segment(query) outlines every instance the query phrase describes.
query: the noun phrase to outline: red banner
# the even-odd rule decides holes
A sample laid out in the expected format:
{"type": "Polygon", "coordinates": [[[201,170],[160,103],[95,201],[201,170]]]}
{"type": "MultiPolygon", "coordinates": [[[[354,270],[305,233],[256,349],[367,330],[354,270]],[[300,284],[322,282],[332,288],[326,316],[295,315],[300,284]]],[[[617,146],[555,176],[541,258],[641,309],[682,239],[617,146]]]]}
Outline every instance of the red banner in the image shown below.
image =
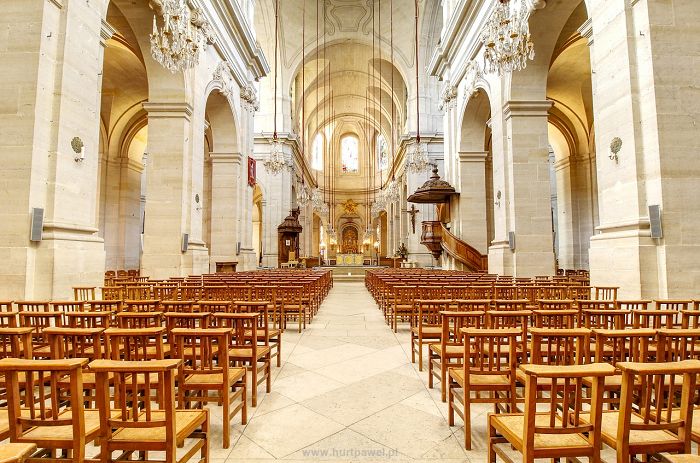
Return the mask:
{"type": "Polygon", "coordinates": [[[248,159],[248,185],[252,187],[255,186],[256,182],[256,160],[253,158],[249,156],[248,159]]]}

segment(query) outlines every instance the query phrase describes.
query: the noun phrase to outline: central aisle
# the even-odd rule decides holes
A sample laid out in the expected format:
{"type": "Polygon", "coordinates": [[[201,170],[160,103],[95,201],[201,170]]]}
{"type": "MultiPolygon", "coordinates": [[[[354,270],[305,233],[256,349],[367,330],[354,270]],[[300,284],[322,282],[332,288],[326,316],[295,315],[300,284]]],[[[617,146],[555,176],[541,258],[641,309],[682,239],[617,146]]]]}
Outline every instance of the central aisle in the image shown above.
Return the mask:
{"type": "Polygon", "coordinates": [[[382,315],[362,283],[336,283],[311,325],[301,335],[288,329],[283,336],[283,363],[281,368],[273,368],[272,394],[263,394],[257,408],[249,408],[251,418],[247,426],[236,425],[233,435],[235,444],[232,450],[212,449],[212,459],[251,460],[283,459],[287,460],[366,461],[372,460],[483,461],[484,452],[470,452],[469,460],[461,445],[462,435],[461,427],[449,428],[446,421],[447,405],[440,403],[439,387],[429,392],[426,386],[427,372],[419,373],[410,360],[410,336],[407,329],[395,335],[384,322],[382,315]]]}

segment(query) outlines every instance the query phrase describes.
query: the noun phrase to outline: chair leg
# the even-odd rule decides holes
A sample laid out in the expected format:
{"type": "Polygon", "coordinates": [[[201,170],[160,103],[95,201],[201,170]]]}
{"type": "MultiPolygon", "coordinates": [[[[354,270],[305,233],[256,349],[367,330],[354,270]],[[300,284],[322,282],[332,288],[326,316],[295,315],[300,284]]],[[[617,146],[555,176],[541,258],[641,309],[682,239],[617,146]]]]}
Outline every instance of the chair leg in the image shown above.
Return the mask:
{"type": "Polygon", "coordinates": [[[465,387],[463,388],[464,416],[464,439],[465,449],[471,450],[471,419],[470,394],[465,387]]]}
{"type": "Polygon", "coordinates": [[[496,454],[494,449],[496,434],[495,428],[491,425],[491,421],[490,416],[487,418],[488,422],[488,430],[489,434],[488,447],[488,463],[496,463],[496,454]]]}
{"type": "Polygon", "coordinates": [[[447,369],[448,371],[447,358],[441,360],[440,367],[441,375],[440,373],[441,389],[441,397],[443,404],[446,400],[447,378],[447,369]]]}
{"type": "Polygon", "coordinates": [[[278,337],[277,348],[277,367],[280,367],[281,365],[281,352],[282,338],[281,331],[278,337]]]}
{"type": "Polygon", "coordinates": [[[223,407],[223,448],[229,448],[230,444],[230,391],[228,385],[224,385],[221,392],[221,396],[223,399],[222,403],[223,407]]]}
{"type": "Polygon", "coordinates": [[[257,362],[253,359],[251,359],[252,382],[252,406],[255,407],[257,406],[257,389],[258,385],[257,378],[258,373],[257,368],[257,362]]]}
{"type": "Polygon", "coordinates": [[[269,393],[271,392],[271,359],[268,354],[268,356],[266,359],[265,365],[266,371],[266,392],[269,393]]]}
{"type": "Polygon", "coordinates": [[[454,390],[451,386],[448,391],[448,425],[450,426],[454,426],[454,390]]]}
{"type": "Polygon", "coordinates": [[[418,357],[419,367],[419,371],[423,371],[423,356],[422,343],[422,339],[418,338],[418,357]]]}
{"type": "Polygon", "coordinates": [[[241,414],[242,412],[241,422],[243,425],[247,424],[247,386],[246,388],[247,380],[247,372],[244,372],[241,382],[240,386],[242,389],[241,399],[242,401],[242,407],[241,414]]]}

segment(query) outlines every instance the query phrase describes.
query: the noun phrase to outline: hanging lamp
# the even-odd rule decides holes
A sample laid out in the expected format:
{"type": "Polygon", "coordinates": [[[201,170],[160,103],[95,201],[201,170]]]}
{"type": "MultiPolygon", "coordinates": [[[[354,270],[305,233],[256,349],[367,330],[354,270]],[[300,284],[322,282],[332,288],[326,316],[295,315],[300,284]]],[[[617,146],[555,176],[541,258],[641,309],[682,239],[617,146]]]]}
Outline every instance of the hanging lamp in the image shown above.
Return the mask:
{"type": "Polygon", "coordinates": [[[416,96],[416,140],[413,146],[408,150],[406,164],[409,171],[416,173],[423,172],[429,169],[430,162],[426,144],[421,142],[420,129],[420,98],[419,75],[419,9],[418,0],[414,0],[415,16],[415,74],[416,96]]]}
{"type": "Polygon", "coordinates": [[[280,174],[287,166],[286,158],[284,153],[283,144],[278,138],[277,127],[277,102],[278,64],[278,47],[279,25],[279,0],[275,0],[275,44],[274,51],[275,55],[274,60],[274,94],[273,98],[274,106],[274,127],[273,136],[270,153],[268,157],[263,163],[265,169],[269,174],[276,175],[280,174]]]}

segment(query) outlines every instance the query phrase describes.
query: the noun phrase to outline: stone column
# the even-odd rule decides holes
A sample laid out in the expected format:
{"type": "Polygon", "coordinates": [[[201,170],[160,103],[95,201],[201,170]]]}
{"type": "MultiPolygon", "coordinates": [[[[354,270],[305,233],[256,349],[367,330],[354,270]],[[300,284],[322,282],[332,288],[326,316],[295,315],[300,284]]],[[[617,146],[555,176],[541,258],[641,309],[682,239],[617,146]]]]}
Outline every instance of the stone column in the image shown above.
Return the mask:
{"type": "Polygon", "coordinates": [[[4,299],[57,299],[72,296],[71,286],[79,284],[99,285],[103,282],[104,262],[104,245],[97,232],[97,194],[99,134],[99,97],[103,50],[100,42],[102,3],[10,0],[4,2],[0,30],[4,31],[1,39],[0,58],[3,64],[2,83],[0,87],[0,145],[4,161],[0,169],[0,257],[3,263],[0,273],[0,296],[4,299]],[[31,208],[44,208],[43,242],[29,242],[31,208]],[[73,139],[81,139],[83,160],[76,161],[73,139]]]}
{"type": "Polygon", "coordinates": [[[700,145],[697,136],[697,122],[700,117],[700,77],[697,72],[697,45],[700,41],[700,34],[693,19],[697,17],[697,4],[693,2],[673,2],[662,5],[646,0],[632,2],[595,0],[591,2],[592,31],[595,42],[591,48],[600,218],[599,233],[591,239],[590,259],[592,284],[612,284],[621,286],[620,297],[665,298],[697,298],[700,279],[700,236],[697,232],[700,215],[695,199],[700,188],[700,161],[697,155],[700,145]],[[663,239],[651,239],[648,208],[657,204],[662,210],[663,239]],[[611,141],[616,138],[623,142],[616,159],[611,159],[611,141]]]}
{"type": "Polygon", "coordinates": [[[216,262],[225,261],[229,262],[239,260],[236,254],[239,232],[239,209],[238,204],[240,183],[244,181],[241,175],[242,154],[238,153],[218,153],[212,152],[210,155],[212,166],[211,227],[210,258],[210,271],[216,271],[216,262]]]}
{"type": "Polygon", "coordinates": [[[531,277],[537,275],[552,275],[555,270],[552,229],[548,155],[549,151],[547,117],[552,104],[550,101],[511,101],[505,103],[503,110],[506,139],[506,168],[509,172],[509,183],[507,211],[510,218],[511,231],[515,233],[515,249],[513,259],[514,275],[520,277],[531,277]]]}
{"type": "Polygon", "coordinates": [[[198,246],[190,247],[186,252],[182,251],[183,234],[189,234],[189,221],[192,205],[189,184],[189,173],[192,155],[190,143],[192,107],[186,103],[163,103],[149,102],[144,104],[144,108],[148,113],[148,146],[149,160],[147,184],[148,195],[145,216],[144,250],[142,260],[142,274],[156,279],[187,275],[208,270],[196,267],[206,249],[200,250],[198,246]]]}
{"type": "Polygon", "coordinates": [[[466,242],[483,254],[487,254],[488,248],[487,237],[486,196],[485,161],[489,152],[479,151],[459,151],[459,190],[460,194],[458,211],[459,219],[459,225],[458,230],[453,230],[459,238],[466,242]]]}
{"type": "Polygon", "coordinates": [[[556,197],[556,227],[557,234],[558,260],[559,268],[564,269],[575,269],[574,249],[575,234],[573,220],[574,220],[573,193],[571,157],[568,157],[554,162],[556,197]]]}

